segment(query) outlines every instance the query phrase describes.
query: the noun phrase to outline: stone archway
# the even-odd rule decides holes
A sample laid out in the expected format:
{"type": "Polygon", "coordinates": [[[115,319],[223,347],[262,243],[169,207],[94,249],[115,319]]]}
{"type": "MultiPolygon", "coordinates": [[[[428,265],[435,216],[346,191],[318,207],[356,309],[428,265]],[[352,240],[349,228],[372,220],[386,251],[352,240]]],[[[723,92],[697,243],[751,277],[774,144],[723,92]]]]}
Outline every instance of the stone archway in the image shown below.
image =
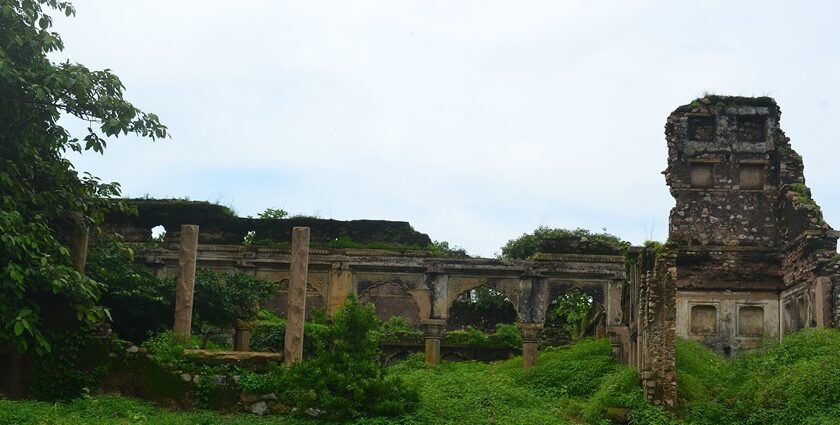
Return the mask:
{"type": "Polygon", "coordinates": [[[485,332],[493,332],[498,324],[514,324],[517,320],[517,312],[511,300],[501,292],[487,285],[484,284],[468,289],[455,297],[449,307],[446,328],[450,330],[461,329],[470,326],[485,332]]]}
{"type": "Polygon", "coordinates": [[[384,281],[378,282],[360,282],[358,286],[359,290],[358,300],[362,303],[369,303],[374,305],[377,317],[382,321],[386,321],[392,317],[397,316],[403,317],[409,321],[413,326],[419,325],[421,319],[418,305],[408,288],[398,282],[384,281]]]}
{"type": "Polygon", "coordinates": [[[550,346],[558,346],[567,345],[576,339],[583,337],[592,337],[601,338],[606,336],[606,307],[604,303],[604,292],[602,288],[571,286],[566,286],[552,289],[546,309],[543,336],[543,343],[550,346]]]}

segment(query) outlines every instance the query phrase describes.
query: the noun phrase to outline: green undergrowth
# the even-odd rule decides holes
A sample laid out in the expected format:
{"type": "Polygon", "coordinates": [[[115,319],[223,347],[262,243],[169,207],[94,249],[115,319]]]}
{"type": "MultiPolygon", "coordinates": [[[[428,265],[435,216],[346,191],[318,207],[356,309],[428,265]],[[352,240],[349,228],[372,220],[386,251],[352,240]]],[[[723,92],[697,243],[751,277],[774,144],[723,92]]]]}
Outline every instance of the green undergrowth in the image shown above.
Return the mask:
{"type": "MultiPolygon", "coordinates": [[[[679,340],[677,346],[677,365],[679,409],[673,416],[646,402],[635,371],[612,360],[608,341],[585,339],[569,348],[542,350],[537,366],[523,371],[521,358],[493,363],[465,362],[445,363],[428,369],[419,354],[388,369],[386,374],[400,376],[407,385],[420,391],[418,410],[398,418],[359,419],[349,423],[362,425],[397,424],[608,424],[614,421],[640,425],[680,425],[791,424],[824,425],[840,423],[840,332],[833,330],[805,330],[788,336],[783,343],[767,342],[758,350],[727,360],[695,342],[679,340]]],[[[260,418],[253,415],[222,415],[202,411],[174,413],[152,407],[146,403],[113,396],[82,398],[67,404],[0,401],[0,423],[21,424],[255,424],[319,424],[325,422],[299,417],[280,417],[260,418]]]]}
{"type": "Polygon", "coordinates": [[[782,343],[768,341],[759,349],[742,355],[732,362],[724,360],[696,343],[680,341],[677,352],[677,365],[681,404],[679,416],[684,418],[684,423],[718,425],[739,424],[754,425],[811,424],[840,424],[840,331],[828,329],[824,330],[807,329],[787,336],[782,343]]]}

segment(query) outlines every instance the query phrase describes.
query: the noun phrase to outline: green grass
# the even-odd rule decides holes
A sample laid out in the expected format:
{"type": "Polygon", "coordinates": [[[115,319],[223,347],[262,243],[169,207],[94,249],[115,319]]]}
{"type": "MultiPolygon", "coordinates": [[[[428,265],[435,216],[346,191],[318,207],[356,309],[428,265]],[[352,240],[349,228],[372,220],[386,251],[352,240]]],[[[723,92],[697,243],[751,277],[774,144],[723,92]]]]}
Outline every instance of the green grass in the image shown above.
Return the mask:
{"type": "MultiPolygon", "coordinates": [[[[805,330],[786,337],[784,343],[767,343],[763,348],[729,361],[694,342],[678,340],[677,363],[680,405],[675,418],[646,403],[639,385],[636,371],[611,361],[610,346],[606,340],[584,340],[569,348],[541,352],[537,367],[523,371],[520,358],[489,364],[475,362],[445,363],[433,369],[422,366],[422,357],[415,356],[389,369],[389,373],[398,374],[421,391],[421,405],[416,413],[397,419],[365,419],[352,423],[356,425],[412,424],[607,424],[606,416],[618,408],[628,409],[630,423],[640,425],[765,425],[799,424],[824,425],[840,423],[840,330],[805,330]]],[[[311,424],[323,423],[304,418],[275,416],[262,418],[252,415],[225,415],[209,412],[170,412],[143,402],[115,396],[96,396],[64,404],[0,401],[0,424],[311,424]]]]}

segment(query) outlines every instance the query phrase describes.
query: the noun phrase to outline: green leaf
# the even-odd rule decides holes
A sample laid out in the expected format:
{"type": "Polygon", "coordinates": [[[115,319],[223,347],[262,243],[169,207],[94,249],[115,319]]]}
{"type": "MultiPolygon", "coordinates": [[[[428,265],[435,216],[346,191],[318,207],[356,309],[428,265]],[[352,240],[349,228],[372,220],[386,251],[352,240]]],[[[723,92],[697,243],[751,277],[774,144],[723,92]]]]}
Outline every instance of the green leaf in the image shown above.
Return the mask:
{"type": "Polygon", "coordinates": [[[24,326],[22,322],[20,321],[16,321],[14,326],[14,330],[15,336],[20,336],[23,332],[24,330],[24,326]]]}

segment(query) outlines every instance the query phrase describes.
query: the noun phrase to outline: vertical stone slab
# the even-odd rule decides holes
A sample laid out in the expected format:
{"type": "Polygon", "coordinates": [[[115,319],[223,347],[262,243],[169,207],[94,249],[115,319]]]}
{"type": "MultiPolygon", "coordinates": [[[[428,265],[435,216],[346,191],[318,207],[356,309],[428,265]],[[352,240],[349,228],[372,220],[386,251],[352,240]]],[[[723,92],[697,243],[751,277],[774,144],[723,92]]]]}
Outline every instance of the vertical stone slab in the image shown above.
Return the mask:
{"type": "Polygon", "coordinates": [[[86,260],[88,253],[89,232],[87,227],[79,220],[71,236],[71,244],[70,249],[75,269],[81,274],[85,273],[86,260]]]}
{"type": "Polygon", "coordinates": [[[292,233],[290,276],[288,291],[288,298],[287,317],[284,350],[284,358],[287,365],[301,360],[303,355],[303,347],[305,312],[306,291],[308,267],[310,231],[309,227],[294,227],[292,233]]]}
{"type": "Polygon", "coordinates": [[[536,365],[538,356],[538,349],[539,341],[543,328],[543,324],[539,323],[518,323],[518,326],[522,334],[522,342],[523,368],[527,369],[536,365]]]}
{"type": "Polygon", "coordinates": [[[180,248],[178,264],[178,276],[175,300],[175,306],[174,329],[175,333],[185,339],[189,339],[191,332],[191,323],[193,306],[194,286],[195,281],[199,226],[195,225],[182,225],[180,231],[180,248]]]}
{"type": "Polygon", "coordinates": [[[428,365],[436,365],[440,363],[440,341],[445,329],[445,319],[428,319],[421,322],[421,328],[423,332],[425,341],[425,363],[428,365]]]}

